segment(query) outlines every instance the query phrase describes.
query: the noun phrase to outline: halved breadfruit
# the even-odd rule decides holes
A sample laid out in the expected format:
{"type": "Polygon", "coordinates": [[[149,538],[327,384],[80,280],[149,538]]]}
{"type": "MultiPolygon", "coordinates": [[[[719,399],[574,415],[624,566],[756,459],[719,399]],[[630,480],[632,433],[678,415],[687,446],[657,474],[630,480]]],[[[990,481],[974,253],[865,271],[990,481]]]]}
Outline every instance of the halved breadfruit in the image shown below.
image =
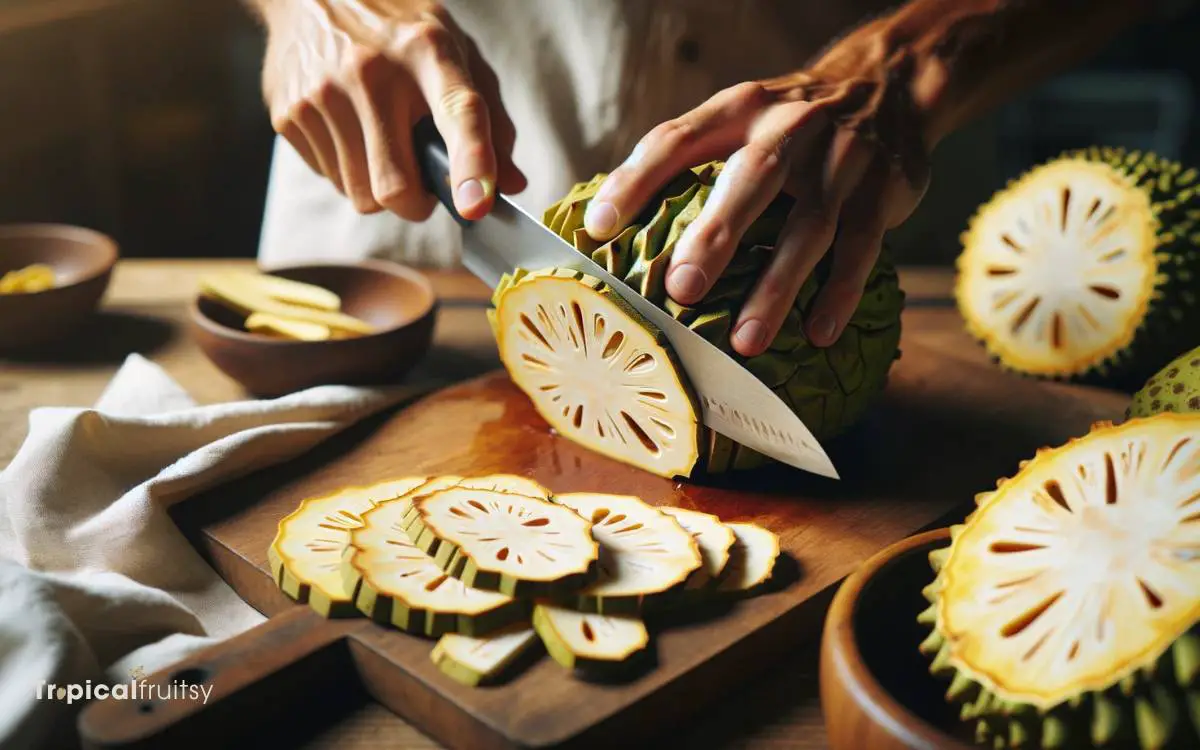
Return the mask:
{"type": "Polygon", "coordinates": [[[597,575],[598,545],[592,537],[592,524],[567,507],[543,499],[497,490],[456,486],[414,499],[400,523],[411,540],[434,559],[438,566],[468,586],[519,597],[550,596],[577,591],[592,582],[597,575]]]}
{"type": "Polygon", "coordinates": [[[675,518],[679,523],[696,541],[702,558],[702,566],[690,574],[685,585],[686,590],[699,591],[719,579],[729,560],[736,537],[732,528],[721,522],[717,516],[699,511],[659,505],[658,510],[675,518]]]}
{"type": "Polygon", "coordinates": [[[736,522],[727,524],[735,536],[728,561],[716,587],[721,592],[751,593],[769,581],[781,551],[778,536],[766,528],[752,523],[736,522]]]}
{"type": "Polygon", "coordinates": [[[601,454],[664,477],[689,476],[699,456],[697,404],[663,335],[599,280],[565,269],[544,269],[504,279],[494,297],[496,328],[500,358],[515,383],[532,401],[538,412],[558,433],[601,454]]]}
{"type": "Polygon", "coordinates": [[[539,642],[538,635],[528,622],[517,622],[482,637],[476,637],[453,633],[443,634],[431,652],[431,658],[438,669],[456,681],[469,686],[482,686],[500,681],[511,667],[526,653],[539,642]]]}
{"type": "Polygon", "coordinates": [[[533,626],[551,657],[564,668],[583,671],[612,671],[616,667],[629,664],[643,654],[649,644],[649,634],[642,619],[634,617],[610,616],[584,612],[539,601],[533,608],[533,626]]]}
{"type": "MultiPolygon", "coordinates": [[[[544,210],[543,224],[653,304],[738,361],[786,402],[820,441],[842,433],[861,420],[884,389],[891,366],[898,358],[904,296],[890,249],[885,245],[864,279],[862,295],[838,341],[825,348],[810,344],[803,325],[833,268],[832,253],[824,256],[804,281],[776,337],[764,353],[747,359],[734,351],[729,334],[775,253],[774,249],[796,200],[785,192],[779,193],[741,234],[730,259],[704,298],[691,307],[676,303],[666,292],[666,273],[681,239],[719,189],[724,162],[713,161],[680,171],[652,197],[617,237],[605,242],[594,242],[583,227],[584,214],[608,176],[602,173],[573,186],[566,196],[544,210]]],[[[700,442],[702,458],[695,469],[710,474],[756,467],[768,462],[768,458],[701,425],[700,442]]]]}
{"type": "Polygon", "coordinates": [[[345,588],[341,574],[342,551],[350,541],[352,531],[362,526],[364,514],[380,502],[402,495],[426,482],[426,477],[407,477],[364,487],[350,487],[330,495],[304,500],[297,509],[280,521],[276,535],[267,553],[275,582],[290,597],[301,603],[307,602],[314,610],[326,617],[346,616],[356,614],[351,591],[345,588]]]}
{"type": "Polygon", "coordinates": [[[1069,153],[1038,166],[1012,182],[978,210],[963,235],[955,295],[968,330],[1004,368],[1031,376],[1094,383],[1133,391],[1181,350],[1200,345],[1200,297],[1194,285],[1200,270],[1200,247],[1188,239],[1186,228],[1167,215],[1179,218],[1178,205],[1157,187],[1169,184],[1178,166],[1162,161],[1144,162],[1093,150],[1069,153]]]}
{"type": "Polygon", "coordinates": [[[696,541],[675,519],[634,496],[587,493],[567,493],[554,496],[555,502],[568,507],[591,522],[592,535],[599,544],[599,576],[597,580],[571,597],[574,607],[587,612],[634,615],[641,612],[644,604],[679,590],[693,573],[702,567],[702,558],[696,541]]]}
{"type": "Polygon", "coordinates": [[[965,523],[951,528],[951,544],[929,555],[935,577],[924,593],[931,604],[918,620],[931,631],[920,650],[932,659],[931,671],[950,680],[946,698],[961,706],[961,719],[976,722],[978,739],[996,747],[1138,747],[1149,750],[1200,746],[1200,498],[1200,415],[1163,414],[1118,424],[1097,423],[1087,435],[1053,449],[1043,449],[993,492],[982,493],[965,523]]]}
{"type": "MultiPolygon", "coordinates": [[[[403,631],[433,637],[452,632],[475,636],[481,636],[529,615],[529,603],[500,593],[472,588],[448,574],[428,555],[413,543],[403,529],[403,520],[411,506],[410,496],[404,496],[382,503],[362,514],[362,526],[354,530],[342,557],[341,568],[345,590],[353,593],[356,607],[375,621],[389,624],[403,631]]],[[[422,491],[420,486],[409,493],[418,497],[422,491]]]]}

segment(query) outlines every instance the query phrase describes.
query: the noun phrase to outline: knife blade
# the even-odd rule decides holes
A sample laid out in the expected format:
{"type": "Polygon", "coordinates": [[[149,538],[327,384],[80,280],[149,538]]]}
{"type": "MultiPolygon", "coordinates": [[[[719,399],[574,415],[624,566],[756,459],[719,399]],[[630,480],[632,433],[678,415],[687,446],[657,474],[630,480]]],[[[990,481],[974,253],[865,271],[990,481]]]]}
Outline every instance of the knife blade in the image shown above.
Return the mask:
{"type": "Polygon", "coordinates": [[[502,276],[518,267],[533,269],[554,266],[569,268],[602,279],[666,336],[700,401],[702,422],[711,429],[776,460],[821,476],[839,479],[835,466],[813,434],[781,398],[737,361],[682,324],[581,253],[505,196],[497,194],[492,211],[476,222],[463,218],[454,207],[447,149],[432,119],[426,116],[414,127],[414,147],[425,184],[463,228],[463,265],[494,289],[502,276]]]}

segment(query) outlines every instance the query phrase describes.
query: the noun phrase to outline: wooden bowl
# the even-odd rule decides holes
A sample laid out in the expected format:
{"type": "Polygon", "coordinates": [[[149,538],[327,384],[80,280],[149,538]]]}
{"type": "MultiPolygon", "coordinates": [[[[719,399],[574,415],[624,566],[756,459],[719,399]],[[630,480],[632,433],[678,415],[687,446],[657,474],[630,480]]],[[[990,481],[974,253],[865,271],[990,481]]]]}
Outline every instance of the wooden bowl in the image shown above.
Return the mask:
{"type": "Polygon", "coordinates": [[[50,266],[56,275],[56,285],[50,289],[30,293],[0,294],[0,350],[11,351],[31,349],[61,343],[75,333],[96,309],[109,284],[112,271],[119,256],[118,244],[111,238],[88,228],[55,224],[16,224],[0,226],[0,275],[38,263],[50,266]]]}
{"type": "Polygon", "coordinates": [[[343,311],[374,325],[378,331],[360,337],[322,341],[302,341],[278,339],[244,331],[242,316],[216,302],[198,295],[190,309],[191,332],[201,349],[216,366],[255,397],[274,397],[320,385],[387,385],[401,380],[426,354],[431,344],[438,305],[430,280],[416,270],[390,261],[369,260],[351,264],[312,264],[270,269],[272,275],[318,285],[340,296],[343,311]]]}
{"type": "Polygon", "coordinates": [[[913,536],[878,552],[841,585],[831,605],[825,622],[820,651],[820,694],[824,721],[832,750],[978,750],[972,741],[975,724],[958,720],[958,710],[943,700],[947,683],[928,674],[929,660],[916,649],[927,633],[915,620],[928,603],[920,592],[933,578],[927,553],[949,544],[949,529],[943,528],[913,536]]]}

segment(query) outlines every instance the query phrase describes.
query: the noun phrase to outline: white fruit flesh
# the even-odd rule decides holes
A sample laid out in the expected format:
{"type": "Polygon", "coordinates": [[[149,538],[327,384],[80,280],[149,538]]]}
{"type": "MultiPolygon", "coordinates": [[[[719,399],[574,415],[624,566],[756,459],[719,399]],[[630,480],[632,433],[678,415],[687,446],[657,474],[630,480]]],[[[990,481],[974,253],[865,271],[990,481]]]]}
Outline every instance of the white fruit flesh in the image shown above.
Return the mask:
{"type": "Polygon", "coordinates": [[[307,599],[314,608],[326,616],[334,606],[349,605],[351,593],[345,589],[341,574],[342,551],[350,541],[352,531],[362,526],[362,516],[379,502],[405,493],[421,485],[427,480],[423,477],[407,477],[366,487],[349,488],[329,496],[304,500],[298,509],[280,521],[277,535],[270,548],[269,555],[277,583],[291,596],[299,600],[307,599]]]}
{"type": "Polygon", "coordinates": [[[597,581],[578,593],[582,598],[599,600],[624,597],[638,597],[664,592],[685,581],[690,574],[701,567],[702,561],[698,545],[675,519],[636,497],[588,493],[568,493],[555,496],[555,502],[569,507],[592,524],[592,535],[600,544],[599,568],[600,574],[597,581]]]}
{"type": "Polygon", "coordinates": [[[456,486],[416,499],[413,504],[423,527],[421,535],[430,534],[439,544],[432,552],[444,564],[449,564],[449,554],[442,551],[446,544],[472,563],[476,572],[488,573],[518,581],[552,582],[590,572],[598,556],[598,546],[591,536],[591,524],[568,508],[540,499],[503,491],[456,486]]]}
{"type": "Polygon", "coordinates": [[[736,537],[730,552],[729,560],[718,584],[718,589],[722,591],[746,591],[766,582],[771,576],[780,551],[779,540],[775,534],[756,524],[739,522],[727,524],[736,537]]]}
{"type": "Polygon", "coordinates": [[[735,535],[732,529],[723,523],[714,515],[698,511],[673,507],[659,506],[659,510],[675,518],[679,523],[697,542],[702,559],[702,567],[690,575],[687,584],[688,589],[699,588],[720,577],[729,559],[732,547],[735,541],[735,535]]]}
{"type": "Polygon", "coordinates": [[[364,587],[369,587],[372,596],[388,598],[408,609],[434,613],[476,616],[497,610],[513,603],[512,598],[499,593],[468,588],[461,581],[447,574],[433,559],[414,544],[402,529],[401,520],[409,508],[410,498],[399,498],[380,505],[364,514],[362,527],[352,531],[351,545],[345,556],[343,574],[349,583],[360,577],[364,587]]]}
{"type": "Polygon", "coordinates": [[[1037,168],[1002,192],[974,218],[964,238],[964,250],[958,261],[958,300],[969,330],[1004,362],[1023,371],[1048,376],[1074,374],[1102,362],[1129,345],[1146,314],[1158,276],[1156,225],[1148,195],[1120,173],[1105,164],[1066,159],[1037,168]]]}
{"type": "Polygon", "coordinates": [[[541,603],[534,607],[533,618],[534,626],[550,654],[560,665],[569,668],[592,662],[623,662],[643,650],[649,644],[649,634],[642,620],[634,617],[616,617],[584,613],[570,609],[541,603]]]}
{"type": "Polygon", "coordinates": [[[665,477],[689,476],[698,457],[698,424],[694,403],[682,384],[672,359],[653,331],[610,297],[583,281],[570,277],[534,274],[524,276],[498,296],[496,311],[499,352],[504,365],[518,387],[529,396],[540,414],[559,433],[599,453],[665,477]]]}
{"type": "Polygon", "coordinates": [[[1163,415],[1093,432],[1056,450],[1040,452],[1018,475],[987,496],[955,540],[942,572],[944,580],[937,611],[937,629],[947,638],[951,665],[1005,698],[1047,708],[1084,691],[1100,690],[1158,657],[1200,619],[1200,415],[1163,415]]]}
{"type": "Polygon", "coordinates": [[[483,637],[475,637],[454,633],[448,633],[441,636],[431,653],[431,658],[441,671],[464,684],[475,685],[489,681],[508,667],[523,653],[537,643],[539,637],[528,622],[515,623],[483,637]]]}

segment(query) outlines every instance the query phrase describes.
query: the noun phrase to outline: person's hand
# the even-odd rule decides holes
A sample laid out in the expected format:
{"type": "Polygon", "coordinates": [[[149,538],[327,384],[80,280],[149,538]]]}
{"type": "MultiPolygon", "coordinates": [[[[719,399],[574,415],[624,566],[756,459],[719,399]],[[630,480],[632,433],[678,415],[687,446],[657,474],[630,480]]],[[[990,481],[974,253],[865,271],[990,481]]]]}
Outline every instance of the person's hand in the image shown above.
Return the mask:
{"type": "Polygon", "coordinates": [[[677,244],[667,272],[666,289],[674,300],[687,306],[701,301],[729,262],[743,234],[782,189],[796,200],[778,240],[773,257],[731,329],[731,345],[744,357],[764,352],[779,330],[804,281],[826,253],[832,252],[830,273],[804,322],[807,335],[817,347],[834,344],[857,306],[867,278],[879,255],[884,232],[907,219],[927,189],[929,144],[909,92],[886,78],[896,72],[881,56],[881,48],[845,43],[807,70],[774,80],[746,83],[721,91],[697,108],[654,128],[642,139],[627,160],[608,176],[585,215],[585,227],[594,240],[604,241],[616,236],[659,190],[680,171],[713,159],[727,159],[703,210],[677,244]]]}
{"type": "Polygon", "coordinates": [[[423,0],[256,0],[269,33],[262,82],[274,129],[290,143],[313,170],[329,179],[362,214],[388,210],[410,221],[425,221],[437,206],[437,198],[425,190],[411,140],[413,125],[430,113],[447,146],[456,210],[467,219],[477,219],[490,211],[496,191],[513,194],[524,189],[527,180],[511,160],[516,131],[500,99],[498,80],[475,46],[437,1],[423,0]]]}

